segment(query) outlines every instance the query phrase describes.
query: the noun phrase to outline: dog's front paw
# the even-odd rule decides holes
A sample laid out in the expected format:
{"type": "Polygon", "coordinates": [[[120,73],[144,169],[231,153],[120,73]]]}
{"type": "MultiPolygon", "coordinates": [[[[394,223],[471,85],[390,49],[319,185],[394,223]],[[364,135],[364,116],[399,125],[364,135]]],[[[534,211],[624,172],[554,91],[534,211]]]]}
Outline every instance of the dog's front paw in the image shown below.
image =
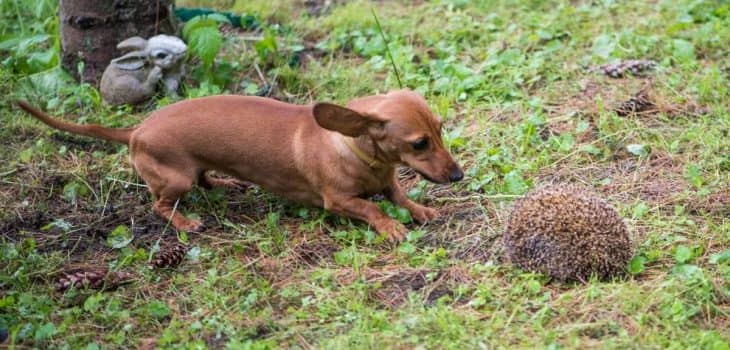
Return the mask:
{"type": "Polygon", "coordinates": [[[394,220],[389,220],[379,224],[375,227],[379,234],[385,234],[390,242],[400,242],[404,240],[408,231],[406,227],[400,223],[394,220]]]}
{"type": "Polygon", "coordinates": [[[439,212],[437,210],[423,206],[418,205],[410,210],[411,215],[417,222],[422,224],[432,220],[436,220],[439,216],[439,212]]]}
{"type": "Polygon", "coordinates": [[[175,225],[176,229],[183,231],[189,232],[193,232],[197,233],[201,232],[205,230],[205,226],[201,221],[197,220],[192,220],[188,219],[183,222],[177,225],[175,225]]]}
{"type": "Polygon", "coordinates": [[[224,187],[228,188],[242,192],[246,192],[251,185],[250,183],[244,182],[236,179],[228,178],[220,178],[212,184],[216,187],[224,187]]]}

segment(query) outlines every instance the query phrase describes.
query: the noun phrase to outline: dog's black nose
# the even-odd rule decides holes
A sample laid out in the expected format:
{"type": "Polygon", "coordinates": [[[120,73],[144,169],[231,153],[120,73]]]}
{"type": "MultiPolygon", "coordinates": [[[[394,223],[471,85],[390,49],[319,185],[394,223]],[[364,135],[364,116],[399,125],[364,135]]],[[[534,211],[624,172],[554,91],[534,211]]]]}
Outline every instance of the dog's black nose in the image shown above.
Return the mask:
{"type": "Polygon", "coordinates": [[[464,175],[462,171],[462,170],[457,168],[457,169],[451,171],[449,175],[449,180],[452,182],[456,182],[462,180],[464,175]]]}

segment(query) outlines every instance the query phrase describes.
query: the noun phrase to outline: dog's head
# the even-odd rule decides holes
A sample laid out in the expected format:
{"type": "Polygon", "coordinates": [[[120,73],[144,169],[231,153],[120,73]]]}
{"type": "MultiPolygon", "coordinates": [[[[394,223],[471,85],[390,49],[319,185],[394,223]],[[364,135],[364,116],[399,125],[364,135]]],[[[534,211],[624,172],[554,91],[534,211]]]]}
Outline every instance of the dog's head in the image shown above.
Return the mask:
{"type": "Polygon", "coordinates": [[[416,93],[408,90],[401,90],[382,95],[371,96],[353,100],[345,107],[327,103],[319,103],[314,106],[313,113],[318,124],[324,128],[352,137],[368,135],[373,139],[389,161],[407,165],[432,182],[443,183],[458,181],[463,178],[463,172],[444,145],[441,136],[442,121],[431,111],[423,97],[416,93]]]}

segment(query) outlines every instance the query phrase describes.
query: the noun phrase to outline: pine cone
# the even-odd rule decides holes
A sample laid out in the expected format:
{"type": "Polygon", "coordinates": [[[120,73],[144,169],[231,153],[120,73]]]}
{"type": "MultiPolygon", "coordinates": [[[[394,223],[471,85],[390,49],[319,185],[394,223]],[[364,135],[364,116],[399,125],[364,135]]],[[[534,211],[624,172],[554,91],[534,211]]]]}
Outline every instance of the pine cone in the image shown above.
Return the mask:
{"type": "Polygon", "coordinates": [[[188,250],[188,249],[185,245],[177,244],[167,249],[163,250],[156,253],[151,263],[154,268],[173,268],[177,266],[182,262],[186,255],[188,250]]]}
{"type": "Polygon", "coordinates": [[[620,116],[626,116],[650,110],[656,107],[645,90],[641,90],[636,94],[634,96],[618,105],[615,109],[615,112],[620,116]]]}
{"type": "Polygon", "coordinates": [[[62,292],[72,288],[81,288],[100,289],[106,285],[109,288],[114,288],[121,284],[129,282],[133,277],[132,273],[128,273],[119,271],[110,273],[107,268],[95,268],[87,270],[78,270],[70,272],[63,272],[56,285],[56,290],[62,292]]]}
{"type": "Polygon", "coordinates": [[[632,75],[639,75],[644,72],[652,69],[656,66],[656,62],[649,60],[625,60],[603,65],[598,67],[598,71],[607,76],[614,78],[619,78],[624,77],[628,72],[632,75]]]}

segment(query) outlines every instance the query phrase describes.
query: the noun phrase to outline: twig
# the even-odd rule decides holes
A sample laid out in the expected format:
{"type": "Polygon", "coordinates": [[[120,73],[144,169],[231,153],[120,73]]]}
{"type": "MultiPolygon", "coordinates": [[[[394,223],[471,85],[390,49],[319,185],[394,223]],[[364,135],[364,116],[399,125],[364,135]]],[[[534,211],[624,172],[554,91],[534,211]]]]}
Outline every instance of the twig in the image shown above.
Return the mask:
{"type": "Polygon", "coordinates": [[[266,84],[268,84],[268,82],[260,69],[257,63],[256,62],[252,62],[254,63],[254,67],[260,79],[266,84]]]}
{"type": "Polygon", "coordinates": [[[0,173],[0,177],[4,177],[10,175],[11,175],[17,172],[18,170],[19,169],[15,168],[8,171],[0,173]]]}
{"type": "Polygon", "coordinates": [[[130,185],[143,188],[147,188],[148,186],[144,184],[140,184],[126,181],[111,177],[107,176],[106,179],[111,181],[116,182],[122,183],[126,185],[130,185]]]}
{"type": "Polygon", "coordinates": [[[245,41],[260,41],[264,39],[264,36],[262,35],[260,36],[240,36],[239,39],[245,41]]]}
{"type": "Polygon", "coordinates": [[[440,202],[459,202],[473,200],[477,199],[477,200],[481,199],[498,200],[506,200],[523,198],[525,195],[500,194],[490,195],[475,194],[471,195],[458,197],[440,197],[434,198],[435,201],[440,202]]]}
{"type": "Polygon", "coordinates": [[[387,39],[384,34],[384,33],[374,9],[371,9],[374,18],[380,34],[385,44],[387,54],[390,60],[391,64],[393,68],[398,82],[399,88],[403,88],[402,82],[400,78],[400,75],[389,47],[389,43],[387,39]]]}
{"type": "Polygon", "coordinates": [[[16,185],[24,187],[38,189],[49,190],[50,188],[48,187],[32,185],[30,185],[26,183],[16,182],[4,180],[0,180],[0,183],[14,185],[16,185]]]}

